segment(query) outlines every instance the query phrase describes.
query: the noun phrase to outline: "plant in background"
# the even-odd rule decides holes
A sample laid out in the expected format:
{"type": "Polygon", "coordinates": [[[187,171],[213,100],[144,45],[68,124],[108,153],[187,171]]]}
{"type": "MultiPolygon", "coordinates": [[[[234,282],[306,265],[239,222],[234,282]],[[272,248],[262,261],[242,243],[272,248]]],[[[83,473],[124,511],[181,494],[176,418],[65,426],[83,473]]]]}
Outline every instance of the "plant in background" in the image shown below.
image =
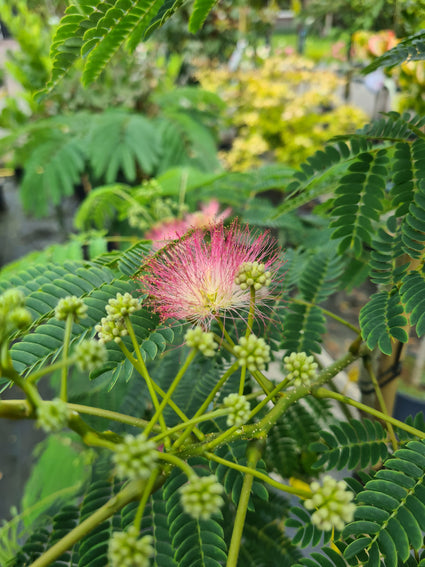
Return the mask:
{"type": "Polygon", "coordinates": [[[315,69],[312,62],[304,58],[276,53],[267,57],[260,66],[249,66],[235,72],[223,67],[215,68],[213,73],[208,69],[199,69],[197,74],[202,85],[208,90],[219,94],[227,104],[228,125],[235,129],[235,135],[229,152],[221,152],[222,159],[230,169],[245,170],[267,161],[278,161],[293,166],[298,165],[333,135],[353,131],[366,122],[366,115],[360,110],[348,105],[341,106],[337,91],[343,84],[334,72],[315,69]]]}
{"type": "MultiPolygon", "coordinates": [[[[101,564],[194,566],[244,565],[345,567],[351,565],[421,567],[424,563],[424,487],[425,425],[422,414],[403,422],[390,416],[381,379],[387,375],[374,362],[377,351],[396,358],[408,338],[407,321],[421,337],[425,331],[423,260],[425,225],[422,161],[425,154],[422,118],[392,113],[352,135],[338,138],[308,159],[285,186],[286,199],[277,209],[257,196],[288,177],[288,170],[266,168],[256,173],[201,176],[191,170],[172,172],[172,185],[186,174],[186,186],[221,195],[235,189],[229,200],[252,195],[242,208],[260,224],[270,224],[277,231],[292,226],[294,233],[306,226],[287,215],[324,195],[330,195],[316,209],[324,224],[307,231],[300,247],[287,249],[283,260],[280,247],[267,233],[254,233],[235,222],[191,231],[154,253],[144,240],[125,250],[105,253],[90,261],[73,261],[64,265],[35,263],[17,272],[0,273],[0,381],[5,387],[12,383],[23,391],[25,399],[0,399],[0,417],[32,419],[47,429],[61,429],[43,450],[31,486],[56,487],[32,509],[31,535],[19,549],[2,547],[11,566],[46,567],[60,561],[74,566],[101,564]],[[361,309],[358,328],[321,304],[336,291],[369,276],[378,289],[361,309]],[[332,379],[354,362],[360,363],[375,395],[379,410],[338,390],[332,379]],[[311,358],[320,350],[328,316],[353,335],[346,354],[324,367],[311,358]],[[55,392],[51,399],[41,399],[39,381],[56,372],[55,392]],[[322,547],[304,558],[298,549],[310,545],[322,547]],[[353,418],[349,408],[360,410],[375,420],[353,418]],[[345,418],[337,418],[329,399],[344,409],[345,418]],[[355,475],[340,481],[333,476],[343,469],[355,475]],[[68,475],[81,461],[77,483],[68,475]],[[63,440],[62,461],[55,439],[63,440]],[[52,473],[59,459],[62,474],[52,473]]],[[[86,61],[85,80],[99,73],[125,35],[133,44],[154,20],[162,24],[172,13],[169,3],[160,4],[156,17],[135,5],[124,12],[118,0],[111,11],[90,20],[71,6],[56,37],[54,81],[71,61],[69,37],[81,38],[86,61]]],[[[407,51],[425,57],[423,35],[401,43],[379,61],[403,61],[407,51]]],[[[211,6],[196,0],[191,14],[190,29],[200,27],[211,6]]]]}

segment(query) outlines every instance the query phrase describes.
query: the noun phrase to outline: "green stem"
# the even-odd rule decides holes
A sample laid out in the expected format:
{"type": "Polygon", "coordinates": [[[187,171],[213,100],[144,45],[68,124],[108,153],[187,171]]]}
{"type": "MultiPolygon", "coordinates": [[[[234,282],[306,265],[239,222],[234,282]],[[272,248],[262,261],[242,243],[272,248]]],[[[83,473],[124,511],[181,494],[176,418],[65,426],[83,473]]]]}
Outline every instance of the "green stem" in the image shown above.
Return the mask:
{"type": "MultiPolygon", "coordinates": [[[[124,318],[127,330],[131,339],[134,348],[136,353],[136,359],[138,362],[138,369],[145,381],[147,385],[151,399],[155,408],[156,412],[158,412],[159,406],[159,402],[150,376],[143,359],[137,339],[135,335],[133,327],[130,320],[128,316],[125,316],[124,318]]],[[[163,413],[159,413],[159,423],[163,431],[166,431],[166,426],[164,418],[162,414],[163,413]]],[[[165,437],[165,443],[168,444],[168,439],[165,437]]],[[[120,346],[123,344],[121,340],[120,346]]]]}
{"type": "MultiPolygon", "coordinates": [[[[119,345],[126,357],[132,364],[136,370],[138,370],[141,375],[141,369],[138,362],[127,349],[123,342],[120,342],[119,345]]],[[[190,418],[188,418],[171,398],[168,403],[173,410],[180,419],[184,422],[188,422],[190,418]]],[[[155,390],[162,398],[166,397],[166,393],[153,381],[153,386],[155,390]]],[[[196,428],[195,428],[193,432],[198,438],[201,441],[204,437],[203,433],[196,428]]]]}
{"type": "Polygon", "coordinates": [[[6,367],[2,367],[3,375],[11,380],[25,393],[26,397],[32,408],[36,408],[42,401],[42,399],[36,387],[21,377],[13,367],[12,362],[9,354],[8,358],[10,363],[6,367]]]}
{"type": "MultiPolygon", "coordinates": [[[[221,388],[229,377],[235,372],[238,367],[238,361],[235,361],[231,367],[224,373],[204,402],[197,411],[193,417],[196,418],[204,413],[214,398],[217,393],[221,388]]],[[[173,449],[176,449],[182,445],[192,432],[192,427],[189,427],[179,438],[173,445],[173,449]]]]}
{"type": "Polygon", "coordinates": [[[396,419],[360,402],[358,402],[342,394],[335,392],[333,392],[325,388],[319,388],[313,391],[313,395],[318,398],[330,398],[357,408],[362,411],[371,415],[407,432],[412,435],[425,440],[425,432],[419,430],[406,424],[403,422],[396,419]]]}
{"type": "Polygon", "coordinates": [[[180,468],[184,472],[189,479],[193,476],[196,476],[196,474],[192,468],[184,461],[178,457],[172,454],[168,453],[161,453],[157,454],[159,459],[169,463],[180,468]]]}
{"type": "Polygon", "coordinates": [[[148,422],[146,420],[119,413],[114,411],[88,406],[78,404],[68,403],[68,407],[72,410],[77,412],[81,414],[85,414],[103,418],[137,427],[143,429],[147,426],[148,422]]]}
{"type": "MultiPolygon", "coordinates": [[[[227,567],[237,567],[237,564],[242,537],[252,486],[254,479],[253,473],[246,473],[244,478],[239,500],[232,533],[227,562],[227,567]]],[[[256,445],[251,445],[247,451],[248,457],[248,467],[255,469],[257,463],[261,456],[261,452],[256,445]]]]}
{"type": "Polygon", "coordinates": [[[138,480],[131,482],[122,489],[117,495],[113,496],[110,500],[51,547],[41,556],[32,563],[29,567],[47,567],[59,558],[64,553],[94,529],[103,522],[112,516],[126,505],[135,500],[139,499],[143,493],[145,486],[143,481],[138,480]]]}
{"type": "Polygon", "coordinates": [[[248,338],[249,336],[252,332],[253,325],[255,312],[255,289],[252,285],[250,288],[250,305],[247,323],[247,326],[245,334],[245,338],[248,338]]]}
{"type": "Polygon", "coordinates": [[[31,374],[26,377],[26,381],[33,384],[37,382],[40,378],[57,370],[62,369],[65,367],[68,367],[75,362],[75,357],[69,357],[71,358],[66,358],[59,361],[49,366],[43,368],[31,374]]]}
{"type": "Polygon", "coordinates": [[[196,350],[192,349],[189,353],[184,363],[177,374],[172,383],[165,396],[162,400],[158,408],[153,416],[150,421],[145,430],[145,434],[147,437],[150,433],[160,415],[161,415],[164,408],[168,403],[171,397],[185,373],[191,363],[196,355],[196,350]]]}
{"type": "Polygon", "coordinates": [[[254,378],[263,390],[266,395],[268,395],[274,388],[274,384],[259,370],[257,370],[251,373],[254,378]]]}
{"type": "Polygon", "coordinates": [[[138,506],[135,518],[133,523],[139,533],[141,524],[145,507],[154,486],[157,478],[159,474],[159,470],[155,470],[151,475],[147,481],[144,491],[138,506]]]}
{"type": "MultiPolygon", "coordinates": [[[[191,418],[188,422],[181,423],[173,427],[168,429],[166,433],[161,433],[157,435],[152,438],[156,443],[166,436],[171,436],[175,433],[187,428],[188,425],[192,425],[210,420],[227,415],[231,410],[228,408],[224,408],[205,414],[201,415],[195,418],[191,418]]],[[[1,410],[1,404],[0,407],[1,410]]]]}
{"type": "Polygon", "coordinates": [[[251,475],[265,482],[271,486],[281,491],[291,494],[293,494],[303,499],[311,497],[311,492],[286,485],[275,480],[255,469],[232,462],[217,456],[213,453],[205,452],[204,455],[211,460],[243,473],[251,475]]]}
{"type": "Polygon", "coordinates": [[[224,348],[233,355],[234,355],[234,351],[232,346],[228,344],[226,340],[223,339],[223,336],[221,336],[215,333],[213,333],[215,339],[219,346],[224,348]]]}
{"type": "Polygon", "coordinates": [[[309,302],[304,300],[294,298],[292,301],[293,302],[300,305],[304,305],[310,307],[316,307],[322,311],[322,313],[335,320],[350,329],[357,334],[361,333],[360,329],[350,323],[341,317],[329,311],[318,305],[309,302]]]}
{"type": "MultiPolygon", "coordinates": [[[[68,313],[65,324],[64,341],[63,343],[62,358],[63,361],[67,361],[68,357],[69,346],[71,337],[74,315],[73,313],[68,313]]],[[[66,402],[68,397],[67,385],[68,375],[68,367],[66,364],[62,367],[61,376],[61,380],[60,399],[66,402]]]]}
{"type": "Polygon", "coordinates": [[[241,375],[239,389],[239,395],[243,395],[245,383],[246,373],[246,365],[244,364],[241,368],[241,375]]]}
{"type": "MultiPolygon", "coordinates": [[[[369,356],[363,357],[363,362],[364,366],[368,373],[371,379],[380,408],[383,414],[388,417],[389,413],[384,399],[377,379],[372,367],[372,364],[369,356]]],[[[398,447],[398,443],[392,425],[387,421],[385,421],[388,432],[394,451],[396,451],[398,447]]]]}
{"type": "Polygon", "coordinates": [[[220,317],[218,316],[216,316],[216,320],[223,334],[223,335],[231,347],[234,347],[235,343],[234,342],[227,331],[226,330],[224,325],[220,317]]]}

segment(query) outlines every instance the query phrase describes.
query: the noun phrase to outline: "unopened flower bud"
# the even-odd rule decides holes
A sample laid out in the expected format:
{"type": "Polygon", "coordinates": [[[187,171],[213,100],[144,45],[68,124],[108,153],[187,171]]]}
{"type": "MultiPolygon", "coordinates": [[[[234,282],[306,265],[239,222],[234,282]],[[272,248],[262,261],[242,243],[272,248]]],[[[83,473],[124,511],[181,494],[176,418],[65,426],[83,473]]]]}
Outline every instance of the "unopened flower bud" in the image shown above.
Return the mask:
{"type": "Polygon", "coordinates": [[[214,340],[214,334],[211,332],[207,332],[203,330],[199,325],[193,329],[189,329],[186,333],[185,338],[186,343],[189,347],[196,348],[200,351],[207,357],[211,357],[215,355],[215,351],[218,345],[214,340]]]}
{"type": "Polygon", "coordinates": [[[236,393],[232,393],[227,396],[223,401],[225,407],[231,409],[231,410],[227,417],[227,422],[226,422],[229,427],[234,426],[238,426],[242,425],[248,421],[250,414],[250,405],[247,399],[242,395],[236,393]]]}
{"type": "Polygon", "coordinates": [[[25,302],[25,296],[22,291],[16,288],[11,288],[4,291],[0,296],[0,309],[4,309],[10,311],[14,309],[19,307],[23,307],[25,302]]]}
{"type": "Polygon", "coordinates": [[[58,398],[51,401],[43,401],[37,408],[37,417],[36,426],[47,432],[55,432],[60,430],[67,426],[68,420],[68,408],[66,402],[58,398]]]}
{"type": "Polygon", "coordinates": [[[120,342],[122,340],[121,337],[126,336],[128,332],[125,325],[125,320],[122,318],[112,318],[110,316],[102,318],[100,324],[95,325],[95,329],[98,334],[99,338],[99,342],[103,344],[110,341],[120,342]]]}
{"type": "Polygon", "coordinates": [[[137,479],[146,479],[150,477],[156,466],[157,456],[156,445],[154,441],[148,440],[143,433],[135,437],[129,434],[125,436],[123,442],[116,445],[113,457],[117,475],[122,478],[137,479]]]}
{"type": "Polygon", "coordinates": [[[293,353],[290,355],[283,358],[284,366],[288,373],[287,378],[293,380],[294,385],[298,386],[302,384],[309,386],[317,374],[317,364],[314,360],[313,356],[307,356],[306,352],[293,353]]]}
{"type": "Polygon", "coordinates": [[[23,307],[17,307],[11,311],[9,315],[9,320],[12,326],[18,329],[23,329],[29,326],[32,320],[31,314],[28,310],[23,307]]]}
{"type": "Polygon", "coordinates": [[[119,293],[118,292],[115,298],[109,299],[108,304],[105,308],[109,318],[112,319],[119,319],[129,315],[142,308],[139,299],[132,297],[130,293],[127,292],[123,294],[119,293]]]}
{"type": "Polygon", "coordinates": [[[59,320],[66,320],[69,314],[72,314],[74,322],[78,323],[80,319],[85,318],[87,311],[87,307],[84,303],[82,299],[75,296],[67,296],[67,297],[60,299],[55,309],[55,317],[59,320]]]}
{"type": "Polygon", "coordinates": [[[243,337],[239,340],[239,344],[234,347],[235,353],[239,361],[239,365],[242,366],[246,365],[248,370],[252,372],[256,370],[264,370],[266,363],[270,361],[270,347],[265,342],[263,338],[259,338],[252,334],[247,338],[243,337]]]}
{"type": "Polygon", "coordinates": [[[141,537],[138,530],[135,526],[130,526],[126,532],[113,532],[110,538],[108,551],[109,557],[109,563],[111,567],[149,567],[150,563],[150,558],[154,555],[153,541],[153,537],[149,535],[141,537]]]}
{"type": "Polygon", "coordinates": [[[222,494],[224,490],[223,486],[218,482],[215,475],[200,477],[194,476],[189,479],[188,483],[184,485],[180,488],[181,500],[184,511],[196,519],[202,519],[206,520],[219,511],[223,504],[222,494]]]}
{"type": "Polygon", "coordinates": [[[322,485],[315,480],[310,486],[312,497],[304,502],[305,507],[309,510],[316,509],[312,516],[312,523],[317,526],[320,530],[329,531],[334,528],[340,532],[344,528],[345,524],[353,520],[356,507],[354,503],[352,502],[354,495],[348,488],[344,481],[338,481],[327,474],[323,479],[322,485]]]}
{"type": "Polygon", "coordinates": [[[75,349],[76,362],[80,370],[90,372],[103,366],[107,360],[108,354],[104,344],[94,339],[85,340],[78,344],[75,349]]]}
{"type": "Polygon", "coordinates": [[[268,287],[271,283],[271,272],[265,270],[265,264],[256,261],[252,262],[244,262],[239,268],[235,279],[235,283],[240,286],[243,291],[251,287],[252,287],[257,291],[264,287],[268,287]]]}

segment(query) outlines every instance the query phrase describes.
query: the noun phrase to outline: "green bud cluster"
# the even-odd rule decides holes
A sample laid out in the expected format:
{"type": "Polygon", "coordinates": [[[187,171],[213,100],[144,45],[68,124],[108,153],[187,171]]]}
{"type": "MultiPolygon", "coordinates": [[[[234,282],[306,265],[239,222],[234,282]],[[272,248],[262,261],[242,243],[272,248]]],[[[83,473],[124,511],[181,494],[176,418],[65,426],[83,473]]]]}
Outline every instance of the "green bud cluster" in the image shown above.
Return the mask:
{"type": "Polygon", "coordinates": [[[320,530],[329,531],[334,528],[339,531],[343,529],[345,524],[353,520],[356,505],[352,502],[354,495],[348,488],[344,481],[338,481],[327,474],[323,479],[322,486],[319,482],[315,481],[309,486],[312,492],[312,497],[304,502],[305,507],[309,510],[316,509],[312,516],[312,523],[317,526],[320,530]]]}
{"type": "Polygon", "coordinates": [[[50,401],[43,401],[37,408],[37,416],[36,425],[47,433],[60,431],[62,429],[67,426],[68,420],[68,408],[66,402],[58,398],[56,398],[50,401]]]}
{"type": "Polygon", "coordinates": [[[128,316],[141,308],[141,304],[139,300],[132,297],[130,293],[126,292],[125,294],[117,293],[116,297],[109,300],[105,309],[108,314],[107,317],[103,317],[100,323],[95,326],[95,329],[98,334],[100,343],[105,343],[111,341],[118,343],[122,340],[122,337],[128,335],[124,317],[128,316]]]}
{"type": "Polygon", "coordinates": [[[99,343],[103,344],[110,341],[114,341],[117,343],[121,342],[123,336],[127,336],[128,332],[125,326],[125,322],[123,318],[118,319],[114,319],[109,317],[103,317],[100,323],[95,326],[95,329],[98,334],[99,338],[99,343]]]}
{"type": "Polygon", "coordinates": [[[115,452],[112,457],[115,465],[116,474],[121,478],[138,479],[148,479],[152,473],[156,466],[157,458],[156,446],[155,442],[148,440],[143,433],[136,436],[127,434],[122,443],[116,445],[115,452]]]}
{"type": "Polygon", "coordinates": [[[76,363],[80,370],[90,372],[104,365],[108,358],[108,353],[103,343],[94,339],[84,340],[76,346],[74,353],[76,357],[76,363]]]}
{"type": "Polygon", "coordinates": [[[250,405],[248,401],[245,396],[236,393],[232,393],[227,396],[223,401],[225,407],[231,409],[231,411],[227,417],[227,422],[226,422],[229,427],[234,426],[238,426],[242,425],[248,421],[250,414],[250,405]]]}
{"type": "Polygon", "coordinates": [[[108,551],[110,567],[149,567],[150,563],[150,558],[154,555],[153,541],[153,537],[149,535],[139,537],[139,532],[135,526],[131,526],[126,532],[113,532],[110,538],[108,551]]]}
{"type": "Polygon", "coordinates": [[[206,520],[219,511],[223,504],[222,494],[224,490],[223,486],[218,482],[216,476],[212,475],[201,477],[195,475],[189,479],[187,484],[183,485],[180,489],[181,501],[184,511],[196,519],[202,519],[206,520]]]}
{"type": "Polygon", "coordinates": [[[246,290],[252,286],[257,291],[264,287],[270,286],[271,280],[271,272],[265,270],[265,265],[256,261],[252,262],[244,262],[239,268],[235,279],[235,283],[240,286],[242,290],[246,290]]]}
{"type": "Polygon", "coordinates": [[[31,322],[32,318],[30,312],[24,307],[25,301],[25,296],[19,289],[13,288],[7,290],[0,295],[0,341],[9,336],[9,334],[18,329],[26,328],[31,322]]]}
{"type": "Polygon", "coordinates": [[[287,378],[292,379],[295,386],[303,385],[309,386],[316,376],[318,365],[314,360],[313,356],[309,356],[304,352],[297,353],[293,352],[288,356],[284,357],[284,368],[288,371],[287,378]]]}
{"type": "Polygon", "coordinates": [[[215,355],[215,351],[218,345],[214,340],[214,334],[211,332],[206,332],[199,326],[196,327],[188,330],[185,335],[185,339],[186,343],[189,347],[198,349],[200,351],[207,357],[211,357],[215,355]]]}
{"type": "Polygon", "coordinates": [[[115,298],[109,299],[108,304],[105,309],[108,315],[112,319],[119,319],[123,317],[128,316],[141,308],[141,304],[139,299],[132,297],[130,293],[127,292],[123,294],[119,293],[118,292],[115,298]]]}
{"type": "Polygon", "coordinates": [[[242,366],[246,365],[248,370],[252,372],[256,370],[262,370],[265,368],[265,364],[270,361],[270,347],[265,342],[263,338],[259,338],[252,334],[248,338],[240,337],[239,344],[234,347],[235,354],[239,360],[239,365],[242,366]]]}
{"type": "Polygon", "coordinates": [[[59,320],[66,320],[69,314],[73,314],[73,319],[75,323],[79,323],[80,319],[85,318],[87,313],[87,307],[84,303],[82,299],[75,296],[67,296],[67,297],[60,299],[55,309],[55,317],[59,320]]]}

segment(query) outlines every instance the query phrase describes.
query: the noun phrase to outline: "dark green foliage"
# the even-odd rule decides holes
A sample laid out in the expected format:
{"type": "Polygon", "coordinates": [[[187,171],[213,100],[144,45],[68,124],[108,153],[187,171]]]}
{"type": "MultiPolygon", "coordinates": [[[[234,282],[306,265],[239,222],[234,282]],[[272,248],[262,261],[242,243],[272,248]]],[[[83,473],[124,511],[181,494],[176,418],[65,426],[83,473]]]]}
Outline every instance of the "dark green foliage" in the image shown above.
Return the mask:
{"type": "Polygon", "coordinates": [[[370,465],[376,465],[380,459],[385,460],[388,456],[386,441],[387,433],[379,422],[366,419],[361,421],[353,419],[348,422],[340,422],[330,425],[330,431],[320,431],[320,441],[310,444],[310,450],[319,454],[319,457],[313,468],[335,469],[340,470],[347,466],[350,471],[359,466],[363,469],[370,465]]]}
{"type": "Polygon", "coordinates": [[[387,291],[381,291],[373,294],[369,302],[360,310],[360,325],[362,332],[362,336],[371,350],[377,345],[384,354],[390,354],[392,349],[391,342],[391,338],[398,340],[402,342],[407,342],[408,338],[407,332],[404,328],[407,323],[403,308],[398,291],[395,289],[392,293],[387,291]]]}
{"type": "MultiPolygon", "coordinates": [[[[234,504],[238,504],[241,491],[244,475],[239,471],[233,469],[221,464],[211,461],[210,466],[211,470],[215,473],[219,481],[225,488],[226,493],[234,504]]],[[[248,466],[248,462],[246,457],[246,453],[249,445],[247,441],[238,440],[220,447],[216,452],[217,456],[227,460],[244,466],[248,466]]],[[[264,483],[254,478],[250,500],[248,506],[248,510],[255,511],[252,495],[255,495],[263,500],[268,500],[268,492],[264,485],[264,483]]],[[[260,460],[257,464],[256,468],[261,472],[266,473],[264,460],[260,460]]]]}
{"type": "Polygon", "coordinates": [[[403,562],[408,560],[412,549],[421,550],[425,528],[425,489],[423,485],[425,465],[425,443],[421,441],[410,441],[405,447],[396,451],[393,456],[386,460],[383,468],[376,473],[373,479],[367,482],[363,491],[358,494],[356,499],[357,507],[354,521],[346,526],[343,532],[343,538],[354,536],[355,540],[350,543],[344,552],[344,557],[350,561],[355,558],[363,562],[367,556],[370,567],[380,567],[380,553],[384,556],[386,567],[397,567],[399,561],[403,562]]]}
{"type": "Polygon", "coordinates": [[[323,538],[323,543],[326,544],[330,541],[332,535],[332,531],[324,532],[318,529],[311,521],[311,513],[304,508],[298,507],[291,507],[291,517],[284,523],[287,527],[296,529],[296,532],[292,538],[292,543],[295,545],[299,545],[302,549],[310,545],[316,547],[323,538]]]}
{"type": "MultiPolygon", "coordinates": [[[[187,480],[186,476],[179,470],[174,470],[164,486],[163,493],[166,503],[166,510],[168,518],[170,536],[175,553],[174,559],[179,567],[191,567],[195,566],[204,567],[219,567],[226,559],[226,545],[223,538],[223,530],[216,516],[206,520],[194,520],[183,511],[178,490],[187,480]]],[[[207,461],[200,459],[192,463],[200,477],[209,474],[207,461]]]]}
{"type": "Polygon", "coordinates": [[[298,402],[289,408],[278,420],[270,432],[264,458],[268,469],[273,470],[283,478],[302,477],[309,473],[311,464],[314,458],[314,449],[309,448],[311,443],[319,438],[323,419],[330,420],[331,416],[327,402],[323,403],[319,402],[318,407],[315,407],[316,399],[307,396],[304,403],[298,402]]]}
{"type": "Polygon", "coordinates": [[[314,552],[311,554],[311,558],[306,558],[302,559],[293,566],[298,567],[304,566],[309,567],[347,567],[347,563],[336,550],[328,547],[325,548],[322,548],[323,554],[317,553],[319,552],[314,552]]]}
{"type": "Polygon", "coordinates": [[[343,268],[342,260],[336,256],[333,247],[330,247],[310,256],[299,276],[299,289],[302,299],[309,304],[299,304],[292,302],[287,309],[283,324],[284,330],[284,338],[282,347],[289,352],[320,352],[321,337],[325,332],[325,318],[321,310],[314,304],[322,302],[333,293],[338,285],[338,280],[343,268]]]}
{"type": "Polygon", "coordinates": [[[375,70],[380,67],[392,67],[399,65],[408,60],[412,60],[412,61],[425,59],[425,31],[421,29],[421,31],[404,39],[393,48],[376,59],[365,68],[363,69],[363,73],[367,74],[375,70]]]}

